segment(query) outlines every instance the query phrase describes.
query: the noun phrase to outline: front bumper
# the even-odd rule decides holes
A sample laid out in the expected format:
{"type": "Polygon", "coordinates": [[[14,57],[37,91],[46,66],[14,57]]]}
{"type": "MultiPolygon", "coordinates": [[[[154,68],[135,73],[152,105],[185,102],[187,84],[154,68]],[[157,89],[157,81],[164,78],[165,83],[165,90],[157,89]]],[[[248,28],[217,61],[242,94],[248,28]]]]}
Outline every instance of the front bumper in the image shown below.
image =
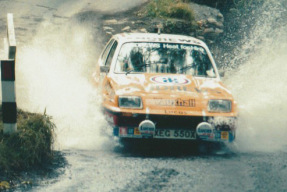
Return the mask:
{"type": "Polygon", "coordinates": [[[216,123],[213,121],[214,117],[180,116],[154,115],[134,114],[130,115],[119,113],[112,113],[106,111],[105,113],[109,123],[110,123],[113,128],[113,135],[122,138],[130,138],[139,139],[143,138],[156,139],[184,140],[198,140],[218,142],[233,142],[235,138],[235,127],[236,118],[229,118],[228,124],[224,123],[216,123]]]}
{"type": "Polygon", "coordinates": [[[114,127],[113,130],[114,136],[116,136],[122,138],[132,138],[139,139],[143,138],[156,139],[161,139],[182,140],[201,140],[205,141],[222,142],[233,142],[235,138],[235,132],[233,131],[219,131],[215,130],[211,133],[207,133],[204,135],[200,135],[195,131],[179,130],[163,129],[165,130],[159,129],[155,129],[155,130],[154,134],[144,134],[140,133],[138,127],[114,127]]]}

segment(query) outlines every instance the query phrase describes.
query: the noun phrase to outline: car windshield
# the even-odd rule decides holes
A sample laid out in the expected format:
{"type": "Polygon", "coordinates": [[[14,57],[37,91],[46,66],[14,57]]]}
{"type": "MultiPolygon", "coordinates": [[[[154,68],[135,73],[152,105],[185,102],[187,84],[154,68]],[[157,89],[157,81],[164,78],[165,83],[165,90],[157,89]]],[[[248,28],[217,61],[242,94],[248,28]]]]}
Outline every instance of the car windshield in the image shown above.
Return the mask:
{"type": "Polygon", "coordinates": [[[203,47],[195,45],[184,44],[164,43],[160,43],[132,42],[123,44],[120,50],[117,60],[115,68],[115,73],[162,73],[183,74],[187,74],[195,76],[216,77],[213,66],[208,56],[206,51],[203,47]]]}

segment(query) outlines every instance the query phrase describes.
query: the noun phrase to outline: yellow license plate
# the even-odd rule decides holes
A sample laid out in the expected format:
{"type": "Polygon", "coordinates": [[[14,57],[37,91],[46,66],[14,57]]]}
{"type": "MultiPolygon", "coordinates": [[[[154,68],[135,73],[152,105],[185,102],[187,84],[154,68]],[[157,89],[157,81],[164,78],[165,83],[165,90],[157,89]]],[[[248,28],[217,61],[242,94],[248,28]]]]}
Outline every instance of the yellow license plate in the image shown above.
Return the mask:
{"type": "Polygon", "coordinates": [[[134,128],[134,135],[141,135],[141,133],[140,133],[138,128],[134,128]]]}
{"type": "Polygon", "coordinates": [[[229,138],[229,133],[226,131],[222,131],[221,134],[221,139],[224,140],[228,140],[229,138]]]}

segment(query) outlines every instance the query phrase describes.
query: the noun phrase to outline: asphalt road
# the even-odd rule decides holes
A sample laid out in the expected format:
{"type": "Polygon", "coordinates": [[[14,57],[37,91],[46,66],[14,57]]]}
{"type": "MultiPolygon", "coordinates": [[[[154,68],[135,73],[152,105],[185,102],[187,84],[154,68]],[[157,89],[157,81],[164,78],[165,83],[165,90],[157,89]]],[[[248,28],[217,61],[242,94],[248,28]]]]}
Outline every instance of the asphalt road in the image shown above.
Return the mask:
{"type": "MultiPolygon", "coordinates": [[[[52,115],[57,125],[57,139],[54,148],[59,151],[64,160],[59,160],[62,166],[55,165],[55,170],[50,173],[39,175],[35,175],[36,181],[28,191],[229,191],[287,191],[287,176],[286,123],[284,113],[286,109],[282,104],[286,100],[275,91],[269,95],[263,95],[269,98],[277,98],[278,103],[281,107],[279,112],[267,103],[265,108],[255,105],[259,98],[253,97],[255,91],[261,91],[251,86],[246,79],[235,76],[242,87],[247,86],[251,92],[245,92],[229,76],[228,81],[243,106],[241,110],[241,124],[237,140],[229,149],[204,153],[193,150],[189,145],[183,144],[177,147],[165,145],[159,147],[151,146],[144,150],[125,150],[101,131],[107,128],[98,108],[98,96],[88,80],[95,64],[96,56],[101,49],[104,38],[100,31],[102,15],[131,8],[144,2],[140,0],[124,0],[120,3],[116,0],[94,1],[88,0],[80,1],[76,0],[62,1],[34,0],[28,1],[0,0],[0,36],[5,37],[5,19],[7,11],[14,13],[17,40],[19,48],[17,58],[17,100],[20,107],[31,111],[41,112],[47,109],[47,113],[52,115]]],[[[277,79],[272,78],[272,83],[256,84],[257,87],[272,87],[277,79]]],[[[281,56],[275,55],[277,59],[273,65],[285,61],[286,55],[281,56]]],[[[280,40],[278,48],[286,47],[285,41],[280,40]]],[[[242,69],[249,77],[255,77],[247,74],[254,68],[242,69]]],[[[278,39],[272,39],[275,46],[278,39]]],[[[255,83],[262,79],[253,79],[255,83]]],[[[279,77],[284,78],[282,73],[279,77]]],[[[0,50],[1,55],[5,54],[0,50]]]]}

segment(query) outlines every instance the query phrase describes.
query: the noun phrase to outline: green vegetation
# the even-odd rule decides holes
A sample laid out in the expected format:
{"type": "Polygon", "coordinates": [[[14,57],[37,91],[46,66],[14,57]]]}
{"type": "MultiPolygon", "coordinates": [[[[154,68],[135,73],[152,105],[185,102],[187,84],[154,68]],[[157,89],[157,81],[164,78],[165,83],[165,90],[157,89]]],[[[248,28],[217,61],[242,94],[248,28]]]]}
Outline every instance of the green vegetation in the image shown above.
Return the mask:
{"type": "Polygon", "coordinates": [[[160,18],[166,19],[167,18],[171,18],[180,19],[188,21],[194,21],[194,15],[193,11],[187,3],[185,3],[181,0],[151,0],[145,8],[144,13],[146,16],[160,18]]]}
{"type": "Polygon", "coordinates": [[[17,126],[18,131],[10,135],[4,135],[3,133],[2,114],[0,114],[0,121],[1,119],[0,128],[0,171],[7,171],[24,170],[28,168],[36,166],[40,166],[50,161],[53,155],[52,151],[52,147],[54,135],[54,130],[55,126],[50,117],[45,114],[28,113],[18,109],[17,120],[17,126]]]}
{"type": "Polygon", "coordinates": [[[152,23],[156,24],[157,28],[153,28],[149,31],[154,33],[158,32],[158,28],[160,27],[162,33],[166,33],[190,35],[191,32],[195,32],[198,27],[197,22],[196,24],[194,13],[192,7],[188,4],[188,0],[150,0],[147,5],[142,8],[138,13],[139,16],[151,18],[153,19],[152,23]]]}

